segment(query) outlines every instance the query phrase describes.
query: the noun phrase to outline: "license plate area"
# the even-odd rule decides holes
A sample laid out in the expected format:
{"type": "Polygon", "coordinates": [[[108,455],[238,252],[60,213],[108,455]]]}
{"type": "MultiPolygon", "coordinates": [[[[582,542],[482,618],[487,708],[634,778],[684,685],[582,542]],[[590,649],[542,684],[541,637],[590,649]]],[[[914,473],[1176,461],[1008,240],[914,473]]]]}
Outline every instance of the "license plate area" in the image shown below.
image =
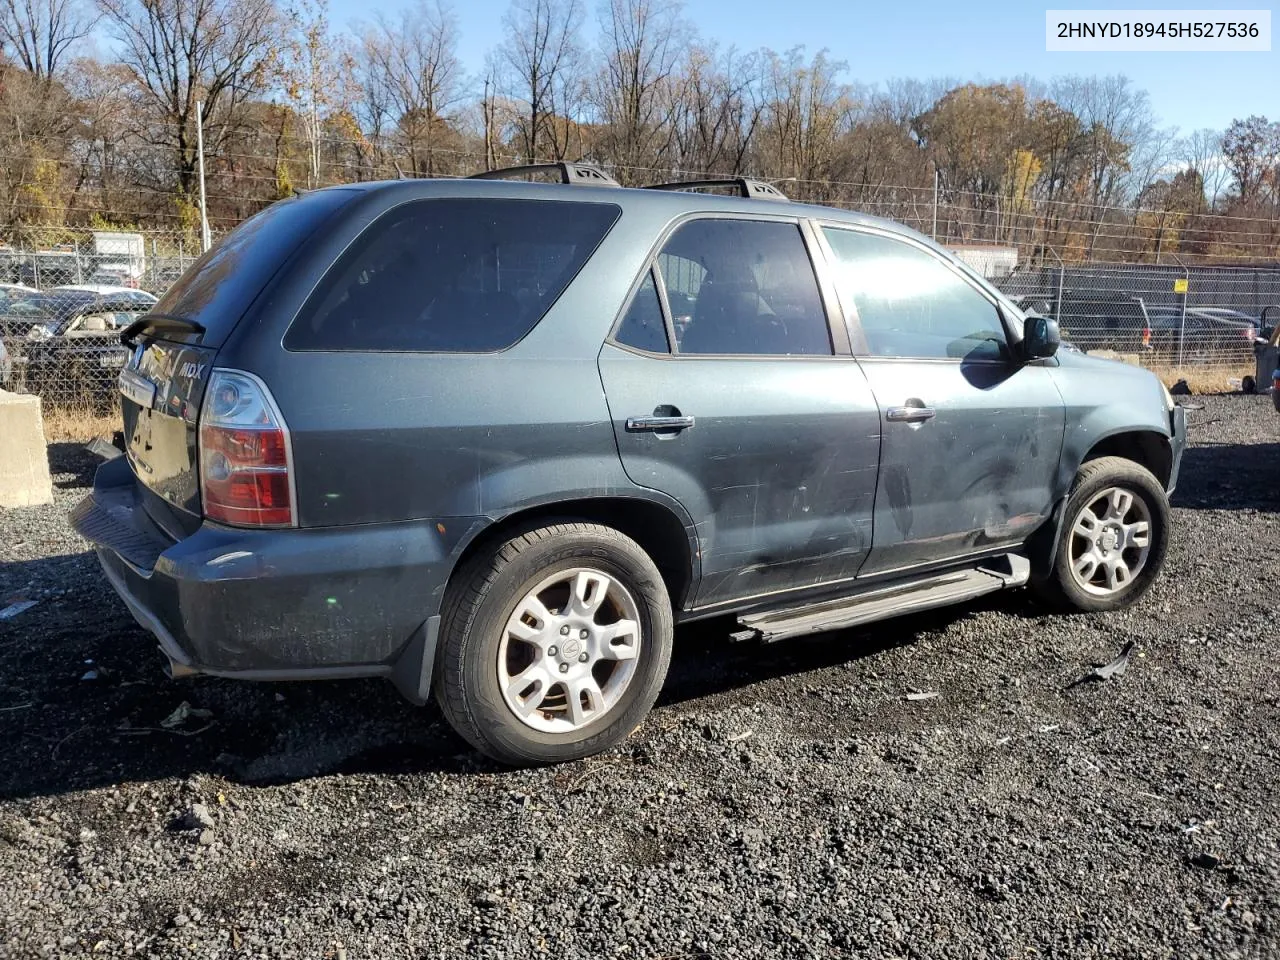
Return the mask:
{"type": "Polygon", "coordinates": [[[131,369],[126,368],[120,371],[118,383],[121,394],[128,399],[143,409],[150,410],[153,406],[157,391],[157,386],[131,369]]]}

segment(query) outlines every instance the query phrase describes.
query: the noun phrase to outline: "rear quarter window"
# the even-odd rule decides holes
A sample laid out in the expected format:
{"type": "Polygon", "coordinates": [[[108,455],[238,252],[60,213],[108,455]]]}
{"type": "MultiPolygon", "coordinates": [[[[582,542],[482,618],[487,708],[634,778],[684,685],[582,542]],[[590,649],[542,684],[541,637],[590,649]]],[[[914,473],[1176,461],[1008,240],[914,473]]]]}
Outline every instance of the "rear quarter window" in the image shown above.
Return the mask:
{"type": "Polygon", "coordinates": [[[591,256],[621,213],[617,205],[579,202],[466,198],[440,198],[411,201],[384,213],[348,248],[324,277],[286,333],[285,348],[302,351],[489,352],[505,349],[520,340],[539,322],[591,256]]]}
{"type": "Polygon", "coordinates": [[[200,342],[216,347],[222,343],[264,287],[291,254],[341,207],[357,195],[356,191],[333,189],[309,194],[275,203],[243,223],[198,259],[153,307],[155,312],[197,321],[206,329],[200,342]]]}

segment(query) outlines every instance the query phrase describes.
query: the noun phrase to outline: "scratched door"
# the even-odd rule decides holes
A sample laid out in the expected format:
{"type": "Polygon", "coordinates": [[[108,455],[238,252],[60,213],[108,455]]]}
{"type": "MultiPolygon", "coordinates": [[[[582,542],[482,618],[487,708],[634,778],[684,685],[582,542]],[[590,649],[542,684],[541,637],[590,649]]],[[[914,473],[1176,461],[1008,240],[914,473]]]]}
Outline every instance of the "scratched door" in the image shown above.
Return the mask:
{"type": "Polygon", "coordinates": [[[874,511],[874,544],[861,575],[881,573],[955,559],[1022,542],[1051,512],[1065,421],[1064,403],[1049,374],[1053,360],[1027,363],[1019,359],[1016,344],[995,295],[958,264],[917,239],[882,229],[849,229],[828,225],[822,228],[841,301],[851,328],[851,342],[879,405],[882,423],[881,467],[874,511]]]}
{"type": "Polygon", "coordinates": [[[599,366],[624,467],[634,483],[664,491],[681,502],[697,525],[702,578],[695,598],[699,607],[755,596],[776,594],[855,577],[870,548],[880,426],[879,415],[864,374],[842,341],[839,355],[803,233],[794,218],[709,218],[686,221],[667,239],[649,275],[641,279],[614,337],[599,354],[599,366]]]}

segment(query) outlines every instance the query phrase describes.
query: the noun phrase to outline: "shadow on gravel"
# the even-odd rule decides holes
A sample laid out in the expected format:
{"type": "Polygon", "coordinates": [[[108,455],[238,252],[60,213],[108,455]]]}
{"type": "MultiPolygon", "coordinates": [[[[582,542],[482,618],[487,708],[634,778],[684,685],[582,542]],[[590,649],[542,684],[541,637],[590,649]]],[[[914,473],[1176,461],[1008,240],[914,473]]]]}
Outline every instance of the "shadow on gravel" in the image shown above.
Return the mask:
{"type": "Polygon", "coordinates": [[[91,486],[95,471],[102,462],[100,458],[86,449],[84,443],[74,442],[59,442],[48,445],[48,454],[51,471],[61,476],[55,482],[55,486],[61,489],[86,488],[91,486]]]}
{"type": "Polygon", "coordinates": [[[1261,443],[1257,444],[1200,444],[1189,446],[1184,452],[1178,487],[1173,498],[1173,506],[1191,509],[1280,511],[1280,443],[1261,443]]]}
{"type": "MultiPolygon", "coordinates": [[[[259,684],[204,678],[175,681],[164,675],[154,640],[134,623],[100,577],[92,553],[0,565],[0,594],[56,583],[66,594],[41,597],[39,604],[0,624],[0,798],[15,799],[212,773],[246,785],[281,784],[329,774],[493,773],[500,771],[455,736],[434,707],[413,708],[381,680],[286,684],[259,684]],[[166,723],[185,701],[197,714],[169,727],[166,723]]],[[[1012,597],[899,619],[874,627],[765,646],[730,642],[731,619],[711,620],[679,627],[670,674],[657,708],[672,708],[775,679],[802,674],[875,655],[994,604],[1004,609],[1025,603],[1012,597]]]]}

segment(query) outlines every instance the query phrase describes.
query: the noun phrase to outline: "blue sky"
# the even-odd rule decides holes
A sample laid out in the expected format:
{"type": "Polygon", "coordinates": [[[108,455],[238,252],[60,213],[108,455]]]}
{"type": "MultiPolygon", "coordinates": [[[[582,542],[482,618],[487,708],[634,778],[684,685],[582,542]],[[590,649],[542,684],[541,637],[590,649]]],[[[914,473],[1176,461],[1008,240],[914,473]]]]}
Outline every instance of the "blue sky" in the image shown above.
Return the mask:
{"type": "MultiPolygon", "coordinates": [[[[994,80],[1028,74],[1044,79],[1061,74],[1124,74],[1149,93],[1163,126],[1176,126],[1186,133],[1203,127],[1222,128],[1234,118],[1260,113],[1280,121],[1280,53],[1265,53],[1049,53],[1045,51],[1045,8],[1131,9],[1152,7],[1137,0],[1119,4],[1096,0],[1054,0],[1048,3],[1029,3],[1024,0],[911,0],[874,4],[832,0],[805,0],[787,3],[776,0],[685,0],[685,15],[702,36],[747,50],[765,46],[781,51],[802,44],[812,53],[824,47],[849,64],[848,80],[871,83],[902,76],[994,80]]],[[[451,0],[460,26],[460,56],[469,72],[480,72],[486,52],[498,41],[500,20],[509,0],[451,0]]],[[[376,9],[361,0],[330,0],[333,26],[345,26],[376,9]]],[[[1200,0],[1183,6],[1200,9],[1266,8],[1271,0],[1225,3],[1200,0]]],[[[583,39],[595,43],[595,0],[585,0],[589,11],[583,39]]],[[[384,0],[375,8],[391,14],[407,0],[384,0]]]]}

